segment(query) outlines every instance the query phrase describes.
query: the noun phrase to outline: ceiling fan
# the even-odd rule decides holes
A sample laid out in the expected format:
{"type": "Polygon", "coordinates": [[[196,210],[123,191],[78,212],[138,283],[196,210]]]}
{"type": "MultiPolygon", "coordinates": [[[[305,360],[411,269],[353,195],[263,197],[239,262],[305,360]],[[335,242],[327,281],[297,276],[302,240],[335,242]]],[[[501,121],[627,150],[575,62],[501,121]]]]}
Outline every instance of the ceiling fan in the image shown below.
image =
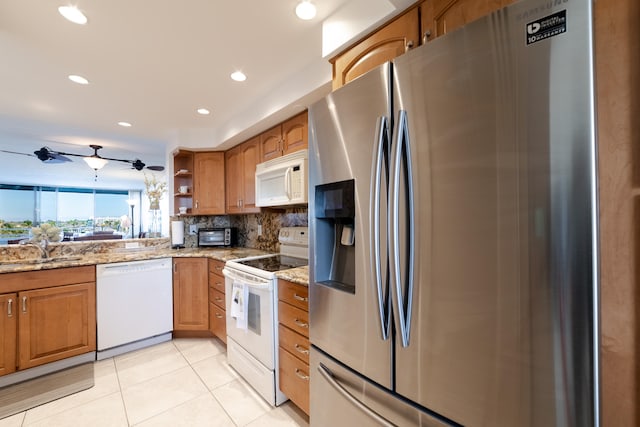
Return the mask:
{"type": "Polygon", "coordinates": [[[145,168],[154,171],[163,171],[165,166],[148,166],[139,159],[132,160],[103,157],[98,154],[98,150],[103,149],[101,145],[89,145],[94,151],[93,155],[88,156],[86,155],[70,153],[55,151],[45,146],[31,154],[2,150],[0,152],[30,156],[34,156],[45,163],[64,163],[72,160],[65,156],[81,157],[92,168],[97,171],[107,164],[110,161],[116,161],[131,164],[132,168],[139,171],[145,168]]]}

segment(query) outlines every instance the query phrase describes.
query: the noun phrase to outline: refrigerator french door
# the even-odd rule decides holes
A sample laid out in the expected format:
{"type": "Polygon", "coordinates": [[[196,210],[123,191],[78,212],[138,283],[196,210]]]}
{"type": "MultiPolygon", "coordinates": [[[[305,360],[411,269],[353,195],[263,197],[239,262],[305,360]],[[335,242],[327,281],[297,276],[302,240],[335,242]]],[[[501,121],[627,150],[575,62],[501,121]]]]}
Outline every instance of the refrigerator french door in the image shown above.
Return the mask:
{"type": "Polygon", "coordinates": [[[405,414],[418,425],[515,426],[591,426],[599,423],[597,332],[598,287],[596,170],[592,46],[592,6],[590,0],[526,1],[516,3],[412,51],[346,85],[310,107],[310,338],[312,345],[311,388],[311,423],[341,423],[339,413],[330,409],[348,399],[365,421],[385,424],[366,410],[387,415],[389,424],[404,424],[405,414]]]}

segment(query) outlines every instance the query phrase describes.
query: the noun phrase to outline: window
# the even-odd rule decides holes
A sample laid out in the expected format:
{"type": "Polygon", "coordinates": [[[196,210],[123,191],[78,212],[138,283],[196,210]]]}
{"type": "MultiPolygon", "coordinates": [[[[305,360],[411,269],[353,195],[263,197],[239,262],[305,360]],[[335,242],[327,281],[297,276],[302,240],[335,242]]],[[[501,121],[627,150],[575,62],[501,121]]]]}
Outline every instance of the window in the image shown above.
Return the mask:
{"type": "Polygon", "coordinates": [[[31,226],[46,222],[53,223],[62,229],[66,239],[93,233],[116,233],[124,236],[133,235],[130,229],[130,217],[132,213],[127,202],[130,198],[138,200],[139,207],[141,191],[111,190],[100,190],[77,188],[63,188],[0,184],[0,244],[15,242],[29,237],[31,226]]]}

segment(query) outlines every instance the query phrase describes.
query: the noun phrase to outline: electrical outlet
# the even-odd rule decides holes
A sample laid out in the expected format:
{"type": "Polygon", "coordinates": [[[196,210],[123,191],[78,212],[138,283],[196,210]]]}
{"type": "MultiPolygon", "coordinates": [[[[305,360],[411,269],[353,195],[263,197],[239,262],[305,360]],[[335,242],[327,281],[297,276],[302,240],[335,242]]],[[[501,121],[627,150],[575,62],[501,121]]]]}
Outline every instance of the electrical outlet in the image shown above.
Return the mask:
{"type": "Polygon", "coordinates": [[[189,225],[189,233],[190,235],[194,235],[197,234],[198,229],[197,225],[189,225]]]}
{"type": "Polygon", "coordinates": [[[262,225],[259,224],[257,227],[257,235],[260,236],[262,235],[262,225]]]}

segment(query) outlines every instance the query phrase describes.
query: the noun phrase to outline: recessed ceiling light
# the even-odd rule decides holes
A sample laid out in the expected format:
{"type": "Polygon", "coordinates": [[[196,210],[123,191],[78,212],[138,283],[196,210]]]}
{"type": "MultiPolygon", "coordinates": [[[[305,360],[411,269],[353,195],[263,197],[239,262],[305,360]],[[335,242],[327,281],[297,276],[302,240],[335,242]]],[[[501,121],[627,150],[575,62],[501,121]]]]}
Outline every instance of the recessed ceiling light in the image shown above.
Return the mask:
{"type": "Polygon", "coordinates": [[[75,6],[60,6],[58,9],[59,13],[68,20],[74,23],[78,24],[83,25],[87,23],[87,17],[75,6]]]}
{"type": "Polygon", "coordinates": [[[127,122],[121,121],[117,123],[119,124],[117,125],[119,125],[123,127],[131,127],[132,125],[132,124],[127,122]]]}
{"type": "Polygon", "coordinates": [[[240,71],[237,71],[231,74],[231,78],[235,81],[241,82],[246,80],[247,78],[245,74],[240,71]]]}
{"type": "Polygon", "coordinates": [[[210,114],[210,111],[208,109],[204,108],[199,108],[198,110],[197,108],[197,113],[202,115],[206,115],[210,114]]]}
{"type": "Polygon", "coordinates": [[[308,0],[302,0],[296,7],[296,14],[300,19],[305,20],[309,20],[313,19],[316,15],[316,7],[308,0]]]}
{"type": "Polygon", "coordinates": [[[77,75],[69,75],[68,78],[72,81],[79,84],[86,85],[90,82],[85,78],[81,76],[77,75]]]}

